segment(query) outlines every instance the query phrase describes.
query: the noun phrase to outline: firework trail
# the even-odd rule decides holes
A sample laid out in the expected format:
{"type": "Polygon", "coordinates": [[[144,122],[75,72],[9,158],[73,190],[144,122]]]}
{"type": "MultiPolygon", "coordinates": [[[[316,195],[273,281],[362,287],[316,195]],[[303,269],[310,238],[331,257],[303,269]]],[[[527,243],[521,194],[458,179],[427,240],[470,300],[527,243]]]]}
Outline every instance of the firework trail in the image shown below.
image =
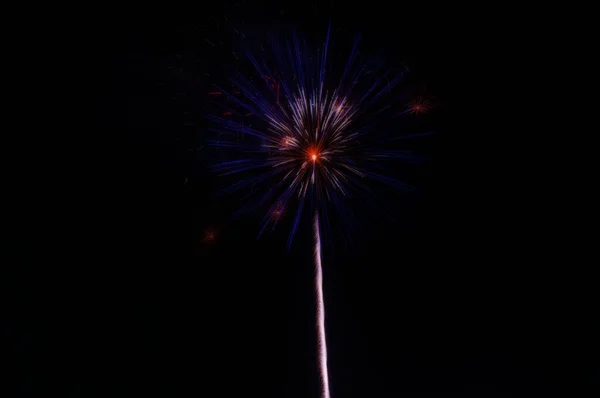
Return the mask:
{"type": "Polygon", "coordinates": [[[325,327],[325,310],[322,279],[321,250],[321,241],[319,227],[319,218],[318,213],[315,213],[314,220],[314,227],[315,245],[314,249],[315,265],[315,287],[317,307],[317,316],[318,362],[321,381],[321,398],[330,398],[328,373],[327,364],[327,351],[325,327]]]}

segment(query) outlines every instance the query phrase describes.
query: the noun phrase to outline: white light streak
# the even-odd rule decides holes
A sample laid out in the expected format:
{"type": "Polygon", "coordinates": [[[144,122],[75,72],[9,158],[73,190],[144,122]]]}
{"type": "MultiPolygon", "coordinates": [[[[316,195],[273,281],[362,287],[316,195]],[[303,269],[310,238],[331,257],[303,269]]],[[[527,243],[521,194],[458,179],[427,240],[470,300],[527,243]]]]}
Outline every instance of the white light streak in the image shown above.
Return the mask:
{"type": "Polygon", "coordinates": [[[316,316],[317,314],[317,336],[318,362],[321,381],[321,398],[330,398],[328,373],[327,364],[327,350],[325,328],[325,310],[323,292],[322,279],[321,252],[321,245],[318,213],[315,213],[314,222],[315,246],[314,252],[315,260],[315,287],[317,307],[316,316]]]}

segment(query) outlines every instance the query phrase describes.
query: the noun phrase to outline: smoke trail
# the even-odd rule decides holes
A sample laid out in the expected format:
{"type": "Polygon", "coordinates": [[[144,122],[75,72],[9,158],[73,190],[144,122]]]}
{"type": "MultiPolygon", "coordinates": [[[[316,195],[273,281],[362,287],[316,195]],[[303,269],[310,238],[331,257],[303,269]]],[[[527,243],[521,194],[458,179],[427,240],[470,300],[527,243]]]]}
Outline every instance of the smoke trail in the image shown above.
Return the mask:
{"type": "Polygon", "coordinates": [[[314,219],[315,249],[315,286],[317,306],[317,310],[316,314],[317,318],[318,362],[321,380],[321,398],[330,398],[327,362],[327,351],[325,331],[325,313],[323,293],[322,280],[321,251],[321,247],[318,212],[316,212],[314,219]]]}

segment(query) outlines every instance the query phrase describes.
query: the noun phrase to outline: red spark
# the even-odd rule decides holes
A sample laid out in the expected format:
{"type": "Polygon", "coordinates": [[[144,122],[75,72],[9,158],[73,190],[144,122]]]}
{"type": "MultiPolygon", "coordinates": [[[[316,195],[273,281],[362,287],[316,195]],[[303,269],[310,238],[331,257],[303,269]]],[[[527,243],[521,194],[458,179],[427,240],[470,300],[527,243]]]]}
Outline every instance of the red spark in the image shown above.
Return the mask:
{"type": "Polygon", "coordinates": [[[431,102],[422,98],[423,97],[419,97],[413,101],[409,104],[410,113],[417,115],[421,113],[425,113],[431,110],[432,106],[431,102]]]}
{"type": "Polygon", "coordinates": [[[232,114],[232,112],[228,111],[227,112],[223,112],[222,115],[225,116],[231,116],[232,114]]]}
{"type": "Polygon", "coordinates": [[[285,209],[282,207],[277,207],[272,211],[272,215],[278,219],[285,213],[285,209]]]}
{"type": "Polygon", "coordinates": [[[288,136],[283,138],[281,144],[284,149],[288,149],[292,147],[294,144],[294,138],[288,136]]]}
{"type": "Polygon", "coordinates": [[[204,232],[204,236],[202,240],[204,243],[209,244],[214,244],[216,239],[216,237],[217,235],[215,230],[211,228],[207,228],[204,232]]]}
{"type": "Polygon", "coordinates": [[[208,95],[219,95],[223,94],[219,91],[211,91],[213,92],[209,92],[208,95]]]}
{"type": "Polygon", "coordinates": [[[281,204],[276,204],[270,211],[271,217],[274,223],[276,223],[284,216],[285,212],[285,207],[281,204]]]}

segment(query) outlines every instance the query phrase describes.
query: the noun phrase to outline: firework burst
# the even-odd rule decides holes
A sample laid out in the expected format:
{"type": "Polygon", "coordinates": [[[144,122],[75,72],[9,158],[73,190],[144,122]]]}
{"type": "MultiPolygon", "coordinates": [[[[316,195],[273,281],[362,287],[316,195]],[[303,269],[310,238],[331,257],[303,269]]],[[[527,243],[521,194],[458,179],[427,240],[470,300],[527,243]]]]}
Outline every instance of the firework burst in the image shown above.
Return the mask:
{"type": "Polygon", "coordinates": [[[295,35],[285,44],[273,39],[271,54],[260,61],[248,50],[247,58],[253,70],[253,77],[238,71],[232,81],[234,89],[230,90],[217,86],[207,94],[219,101],[219,116],[211,116],[219,139],[209,141],[212,146],[228,149],[226,159],[215,162],[214,170],[221,175],[238,175],[237,181],[225,189],[223,193],[250,190],[237,214],[262,212],[264,216],[259,236],[271,225],[275,225],[279,219],[278,209],[295,210],[288,240],[289,247],[304,212],[309,217],[318,209],[324,221],[322,227],[329,227],[331,218],[336,216],[343,223],[354,223],[355,215],[348,203],[357,202],[362,206],[382,210],[372,183],[381,183],[403,190],[413,190],[412,186],[387,175],[388,161],[420,162],[423,158],[410,150],[398,147],[398,142],[429,134],[401,128],[400,119],[414,118],[430,109],[430,104],[422,98],[412,99],[408,90],[397,90],[408,71],[406,67],[397,75],[383,68],[383,62],[358,63],[358,40],[354,45],[347,61],[340,69],[331,66],[327,59],[331,44],[329,30],[324,45],[312,60],[303,42],[295,35]]]}
{"type": "Polygon", "coordinates": [[[304,214],[312,219],[315,238],[315,292],[317,300],[317,328],[322,397],[329,398],[321,256],[321,231],[329,225],[332,209],[340,215],[339,220],[355,220],[351,201],[381,209],[370,182],[382,183],[403,190],[413,189],[410,185],[386,175],[386,160],[401,160],[407,162],[420,161],[421,157],[409,150],[397,147],[398,143],[429,134],[400,129],[400,118],[413,118],[430,109],[430,104],[421,98],[412,101],[407,91],[398,92],[397,87],[407,73],[406,69],[395,75],[383,69],[383,63],[358,63],[358,40],[354,45],[344,66],[336,70],[327,60],[331,43],[329,29],[324,44],[315,57],[309,57],[304,43],[295,35],[282,45],[274,38],[270,56],[260,61],[249,51],[246,55],[255,72],[256,81],[239,71],[232,81],[234,89],[230,91],[217,87],[208,94],[212,97],[222,99],[220,115],[210,117],[216,124],[217,139],[210,142],[213,147],[228,149],[226,159],[215,163],[214,170],[222,176],[237,175],[237,182],[225,189],[225,193],[247,190],[242,207],[237,213],[262,211],[264,215],[259,237],[269,225],[275,226],[286,210],[293,210],[292,224],[288,240],[288,248],[304,214]]]}

